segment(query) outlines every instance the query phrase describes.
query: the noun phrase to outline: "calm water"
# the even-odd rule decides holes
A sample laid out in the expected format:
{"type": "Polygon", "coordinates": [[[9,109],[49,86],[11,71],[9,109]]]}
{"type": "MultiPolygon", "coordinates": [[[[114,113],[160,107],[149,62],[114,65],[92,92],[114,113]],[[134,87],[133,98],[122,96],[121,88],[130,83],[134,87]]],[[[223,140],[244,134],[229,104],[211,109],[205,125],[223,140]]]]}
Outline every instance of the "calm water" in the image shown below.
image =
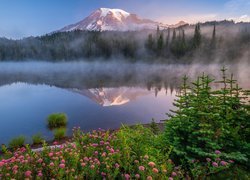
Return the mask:
{"type": "MultiPolygon", "coordinates": [[[[6,143],[12,138],[20,135],[24,135],[29,139],[33,135],[39,132],[47,139],[52,139],[53,133],[46,127],[46,119],[49,114],[56,112],[65,112],[68,116],[68,133],[70,136],[72,127],[79,126],[86,131],[99,128],[110,129],[117,128],[122,124],[149,123],[153,117],[157,122],[167,118],[166,113],[173,108],[172,103],[175,98],[176,90],[180,84],[181,77],[185,74],[193,77],[204,72],[218,76],[220,66],[215,65],[205,66],[196,65],[192,66],[170,66],[156,65],[134,64],[123,64],[111,63],[107,64],[97,63],[59,63],[61,64],[25,62],[27,63],[0,63],[0,143],[6,143]]],[[[229,66],[230,71],[235,73],[235,76],[240,79],[239,83],[245,88],[249,88],[250,84],[250,75],[248,71],[248,65],[240,66],[229,66]]]]}

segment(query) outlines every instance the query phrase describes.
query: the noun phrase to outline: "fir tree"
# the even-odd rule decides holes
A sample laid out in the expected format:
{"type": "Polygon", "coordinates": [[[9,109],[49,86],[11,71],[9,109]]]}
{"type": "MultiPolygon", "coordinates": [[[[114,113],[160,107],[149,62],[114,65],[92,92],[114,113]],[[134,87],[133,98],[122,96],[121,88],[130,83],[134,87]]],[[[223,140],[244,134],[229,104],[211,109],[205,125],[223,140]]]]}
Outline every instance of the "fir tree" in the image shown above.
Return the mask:
{"type": "Polygon", "coordinates": [[[200,24],[198,23],[195,27],[194,37],[193,38],[193,42],[192,40],[193,44],[192,45],[194,49],[199,48],[201,44],[201,35],[200,28],[200,24]]]}

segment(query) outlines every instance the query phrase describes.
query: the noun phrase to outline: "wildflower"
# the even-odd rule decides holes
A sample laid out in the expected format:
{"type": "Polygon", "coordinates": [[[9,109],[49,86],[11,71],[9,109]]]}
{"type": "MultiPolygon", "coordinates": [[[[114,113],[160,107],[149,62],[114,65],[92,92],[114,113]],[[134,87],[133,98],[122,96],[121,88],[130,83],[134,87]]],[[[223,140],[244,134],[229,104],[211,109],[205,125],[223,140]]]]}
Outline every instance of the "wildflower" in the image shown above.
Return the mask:
{"type": "Polygon", "coordinates": [[[167,173],[167,170],[165,169],[161,170],[165,173],[167,173]]]}
{"type": "Polygon", "coordinates": [[[37,175],[38,177],[42,177],[43,175],[40,171],[37,175]]]}
{"type": "Polygon", "coordinates": [[[118,168],[121,166],[117,163],[115,163],[115,167],[118,168]]]}
{"type": "Polygon", "coordinates": [[[52,157],[53,156],[53,152],[50,152],[49,155],[49,157],[52,157]]]}
{"type": "Polygon", "coordinates": [[[86,163],[81,163],[81,166],[84,167],[86,166],[86,163]]]}
{"type": "Polygon", "coordinates": [[[61,163],[60,165],[59,163],[59,167],[63,169],[65,168],[65,164],[61,163]]]}
{"type": "Polygon", "coordinates": [[[208,162],[211,162],[211,159],[210,158],[206,158],[207,163],[208,162]]]}
{"type": "Polygon", "coordinates": [[[0,167],[2,167],[5,163],[1,161],[0,163],[0,167]]]}
{"type": "Polygon", "coordinates": [[[135,176],[136,179],[139,179],[140,177],[139,173],[138,175],[137,173],[135,176]]]}
{"type": "Polygon", "coordinates": [[[171,177],[169,177],[168,180],[173,180],[173,178],[171,177]]]}
{"type": "Polygon", "coordinates": [[[56,141],[52,143],[54,144],[52,145],[58,145],[58,142],[56,141]]]}
{"type": "Polygon", "coordinates": [[[32,172],[28,170],[28,171],[25,172],[25,177],[30,177],[32,173],[32,172]]]}
{"type": "Polygon", "coordinates": [[[93,169],[96,167],[93,165],[91,165],[90,168],[93,169]]]}
{"type": "Polygon", "coordinates": [[[173,177],[177,176],[177,173],[176,172],[172,172],[171,175],[173,177]]]}
{"type": "Polygon", "coordinates": [[[41,158],[37,160],[38,163],[42,163],[43,161],[41,158]]]}
{"type": "Polygon", "coordinates": [[[54,165],[54,163],[52,162],[49,164],[52,168],[54,165]]]}
{"type": "Polygon", "coordinates": [[[89,161],[89,158],[88,157],[84,157],[84,161],[89,161]]]}
{"type": "Polygon", "coordinates": [[[95,150],[94,155],[98,155],[98,151],[96,151],[95,150]]]}
{"type": "Polygon", "coordinates": [[[215,150],[215,154],[220,154],[222,153],[218,150],[215,150]]]}
{"type": "Polygon", "coordinates": [[[145,167],[143,166],[139,166],[139,170],[142,171],[146,170],[145,169],[145,167]]]}
{"type": "Polygon", "coordinates": [[[234,161],[233,160],[229,160],[229,163],[234,163],[234,161]]]}
{"type": "Polygon", "coordinates": [[[154,162],[150,162],[147,164],[151,167],[154,167],[155,165],[155,163],[154,162]]]}
{"type": "Polygon", "coordinates": [[[65,160],[63,159],[62,158],[61,163],[65,164],[65,160]]]}
{"type": "Polygon", "coordinates": [[[160,171],[156,168],[154,168],[151,170],[155,173],[158,173],[160,171]]]}
{"type": "Polygon", "coordinates": [[[135,160],[134,163],[137,164],[140,162],[137,160],[135,160]]]}
{"type": "Polygon", "coordinates": [[[126,174],[124,175],[126,180],[129,180],[130,179],[130,175],[128,174],[126,174]]]}
{"type": "Polygon", "coordinates": [[[217,167],[218,167],[218,165],[215,161],[214,163],[213,161],[212,166],[217,167]]]}
{"type": "Polygon", "coordinates": [[[153,179],[150,175],[149,177],[148,175],[147,180],[153,180],[153,179]]]}
{"type": "Polygon", "coordinates": [[[223,166],[227,166],[229,164],[225,161],[221,161],[220,164],[223,166]]]}
{"type": "Polygon", "coordinates": [[[102,177],[103,176],[106,176],[106,173],[105,172],[101,172],[102,177]]]}
{"type": "Polygon", "coordinates": [[[149,159],[149,157],[150,156],[146,155],[145,154],[144,159],[149,159]]]}

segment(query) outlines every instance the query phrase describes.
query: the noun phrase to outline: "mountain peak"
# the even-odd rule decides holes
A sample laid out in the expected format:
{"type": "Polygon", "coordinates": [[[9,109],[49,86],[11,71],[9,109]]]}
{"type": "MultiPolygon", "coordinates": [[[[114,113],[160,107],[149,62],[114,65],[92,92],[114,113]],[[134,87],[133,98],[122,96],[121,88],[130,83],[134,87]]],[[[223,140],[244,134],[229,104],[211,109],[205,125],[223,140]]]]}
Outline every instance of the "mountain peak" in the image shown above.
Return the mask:
{"type": "MultiPolygon", "coordinates": [[[[135,14],[132,14],[121,9],[101,8],[99,8],[93,12],[87,17],[78,23],[72,24],[63,28],[58,31],[63,32],[77,30],[99,31],[135,31],[147,29],[154,29],[158,26],[162,29],[168,28],[169,26],[165,24],[161,23],[148,19],[144,19],[139,17],[135,14]]],[[[184,22],[181,22],[180,25],[183,25],[184,22]]]]}

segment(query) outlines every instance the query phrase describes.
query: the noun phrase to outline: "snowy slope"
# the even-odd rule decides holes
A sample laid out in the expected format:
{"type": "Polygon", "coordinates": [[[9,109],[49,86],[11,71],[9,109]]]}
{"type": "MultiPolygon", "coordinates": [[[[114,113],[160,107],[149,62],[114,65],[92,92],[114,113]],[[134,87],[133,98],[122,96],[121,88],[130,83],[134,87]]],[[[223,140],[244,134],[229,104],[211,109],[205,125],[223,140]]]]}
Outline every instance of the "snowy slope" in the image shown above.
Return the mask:
{"type": "Polygon", "coordinates": [[[63,32],[76,30],[80,30],[101,31],[134,31],[146,29],[154,29],[158,26],[162,29],[166,28],[169,26],[164,24],[153,21],[152,20],[139,18],[136,14],[132,14],[120,9],[99,8],[87,17],[81,21],[75,24],[70,25],[65,27],[58,31],[63,32]]]}

